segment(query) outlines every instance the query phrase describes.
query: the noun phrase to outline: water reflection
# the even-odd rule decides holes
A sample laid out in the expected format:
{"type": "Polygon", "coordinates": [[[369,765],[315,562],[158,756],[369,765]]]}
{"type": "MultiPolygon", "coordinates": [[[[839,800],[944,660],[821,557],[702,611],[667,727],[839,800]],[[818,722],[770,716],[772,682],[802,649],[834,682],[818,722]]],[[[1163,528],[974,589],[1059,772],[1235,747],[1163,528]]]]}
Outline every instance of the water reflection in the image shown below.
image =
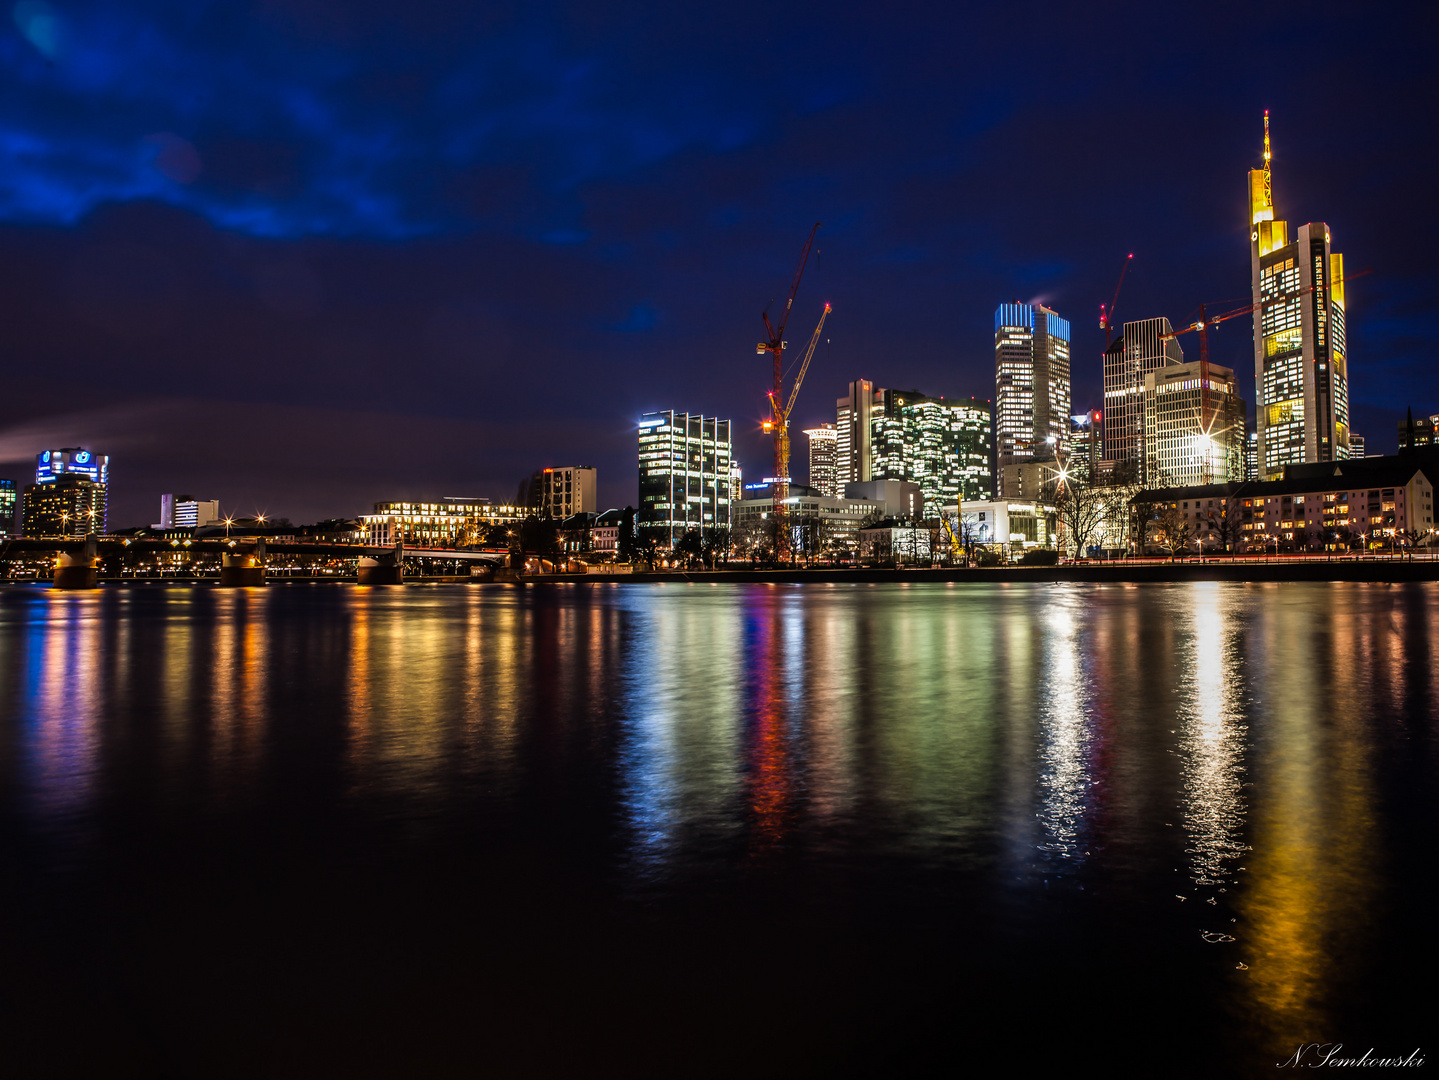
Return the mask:
{"type": "Polygon", "coordinates": [[[1079,634],[1081,595],[1067,590],[1056,599],[1043,619],[1044,653],[1041,669],[1039,780],[1040,802],[1038,816],[1044,835],[1038,847],[1049,855],[1071,860],[1084,854],[1081,824],[1090,809],[1088,756],[1090,741],[1088,691],[1081,665],[1082,643],[1079,634]]]}
{"type": "MultiPolygon", "coordinates": [[[[872,902],[921,921],[922,904],[949,905],[981,935],[1046,914],[1065,930],[1080,925],[1080,890],[1099,892],[1130,947],[1152,947],[1253,1029],[1266,1048],[1332,1033],[1365,977],[1368,951],[1393,938],[1396,860],[1416,826],[1396,810],[1394,775],[1432,794],[1439,587],[1335,586],[604,586],[524,590],[461,587],[223,590],[0,591],[0,778],[6,827],[77,863],[92,858],[115,827],[183,833],[197,817],[241,833],[254,819],[378,821],[404,857],[441,834],[466,840],[425,850],[469,872],[473,851],[509,839],[563,873],[594,872],[577,887],[675,904],[723,882],[775,883],[807,876],[816,916],[850,919],[838,897],[873,888],[872,902]]],[[[386,850],[366,831],[365,857],[385,867],[386,850]]]]}
{"type": "Polygon", "coordinates": [[[1236,697],[1243,679],[1242,660],[1235,643],[1241,634],[1242,613],[1233,610],[1233,596],[1209,582],[1196,586],[1189,604],[1189,677],[1181,717],[1178,745],[1183,766],[1183,819],[1190,858],[1190,879],[1199,889],[1198,896],[1207,900],[1233,883],[1233,875],[1246,846],[1244,842],[1245,807],[1242,793],[1246,731],[1236,697]]]}
{"type": "Polygon", "coordinates": [[[30,820],[42,828],[75,837],[75,825],[84,819],[96,796],[95,785],[99,764],[102,680],[101,673],[99,598],[92,595],[70,595],[43,611],[26,626],[21,644],[26,669],[20,700],[21,720],[19,766],[23,805],[30,820]]]}
{"type": "Polygon", "coordinates": [[[1264,735],[1256,742],[1252,772],[1263,795],[1254,815],[1246,888],[1238,900],[1248,970],[1243,986],[1257,1014],[1281,1048],[1332,1022],[1327,1006],[1336,984],[1353,975],[1339,953],[1361,946],[1377,915],[1372,896],[1384,857],[1374,825],[1379,809],[1371,774],[1377,724],[1383,724],[1389,688],[1405,697],[1410,689],[1392,682],[1405,668],[1387,663],[1392,591],[1361,587],[1365,592],[1329,591],[1321,604],[1299,606],[1270,589],[1255,655],[1254,686],[1265,691],[1253,708],[1264,735]],[[1380,693],[1376,677],[1387,684],[1380,693]]]}

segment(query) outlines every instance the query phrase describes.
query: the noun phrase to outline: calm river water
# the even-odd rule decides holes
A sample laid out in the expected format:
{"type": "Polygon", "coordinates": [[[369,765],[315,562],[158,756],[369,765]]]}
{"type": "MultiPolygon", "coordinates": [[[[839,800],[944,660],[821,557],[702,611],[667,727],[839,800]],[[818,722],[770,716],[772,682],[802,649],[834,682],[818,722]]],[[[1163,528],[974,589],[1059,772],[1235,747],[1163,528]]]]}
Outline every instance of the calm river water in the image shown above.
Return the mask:
{"type": "Polygon", "coordinates": [[[1434,1058],[1439,587],[1342,584],[665,586],[461,586],[0,590],[0,1066],[7,1075],[174,1076],[842,1075],[969,1074],[1268,1076],[1304,1042],[1434,1058]]]}

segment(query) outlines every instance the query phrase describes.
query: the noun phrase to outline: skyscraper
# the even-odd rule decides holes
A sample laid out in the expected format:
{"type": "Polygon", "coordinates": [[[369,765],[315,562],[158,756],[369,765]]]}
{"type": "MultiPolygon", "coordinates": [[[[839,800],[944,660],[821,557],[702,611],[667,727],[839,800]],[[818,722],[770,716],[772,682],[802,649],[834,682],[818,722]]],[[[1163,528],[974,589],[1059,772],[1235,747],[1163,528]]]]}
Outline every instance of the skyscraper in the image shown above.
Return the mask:
{"type": "Polygon", "coordinates": [[[1248,171],[1248,184],[1251,219],[1251,281],[1254,303],[1253,330],[1260,478],[1281,477],[1285,464],[1344,460],[1350,456],[1347,357],[1342,255],[1332,252],[1329,226],[1318,221],[1299,226],[1291,239],[1287,222],[1274,219],[1268,115],[1265,111],[1264,167],[1248,171]]]}
{"type": "Polygon", "coordinates": [[[1244,462],[1246,437],[1245,404],[1238,396],[1232,369],[1210,363],[1207,392],[1201,380],[1200,362],[1160,367],[1145,374],[1144,411],[1144,458],[1156,474],[1150,481],[1169,487],[1240,482],[1244,479],[1244,462]]]}
{"type": "Polygon", "coordinates": [[[873,419],[877,412],[883,412],[886,391],[876,388],[867,379],[850,383],[848,395],[837,399],[836,447],[836,484],[838,491],[842,493],[846,484],[872,480],[872,452],[871,441],[873,419]]]}
{"type": "Polygon", "coordinates": [[[1121,334],[1110,346],[1104,357],[1103,387],[1104,391],[1102,460],[1108,468],[1122,461],[1131,460],[1139,463],[1141,477],[1148,471],[1143,436],[1145,378],[1149,373],[1167,365],[1183,363],[1183,351],[1176,339],[1165,337],[1173,331],[1168,320],[1161,317],[1125,323],[1121,334]]]}
{"type": "Polygon", "coordinates": [[[995,313],[995,362],[996,366],[995,435],[999,468],[1061,441],[1068,435],[1071,396],[1070,367],[1070,323],[1041,304],[1023,304],[1017,302],[1000,304],[995,313]]]}
{"type": "Polygon", "coordinates": [[[108,455],[95,455],[85,448],[73,447],[46,451],[37,455],[36,482],[26,486],[24,495],[23,528],[25,536],[59,536],[82,537],[91,532],[102,534],[107,530],[108,495],[108,455]]]}
{"type": "Polygon", "coordinates": [[[923,493],[923,511],[926,518],[940,515],[943,507],[963,501],[991,499],[994,481],[990,465],[991,420],[989,402],[981,399],[950,399],[930,397],[914,391],[886,391],[882,408],[876,408],[871,425],[871,478],[909,481],[918,485],[923,493]]]}
{"type": "Polygon", "coordinates": [[[729,528],[730,524],[732,469],[731,421],[668,410],[643,413],[638,425],[639,501],[637,525],[670,547],[691,528],[729,528]]]}
{"type": "Polygon", "coordinates": [[[809,439],[808,485],[831,498],[838,497],[840,491],[837,480],[837,436],[836,425],[825,423],[818,427],[804,430],[809,439]]]}
{"type": "Polygon", "coordinates": [[[9,479],[0,478],[0,537],[9,536],[14,532],[18,495],[15,482],[9,479]]]}

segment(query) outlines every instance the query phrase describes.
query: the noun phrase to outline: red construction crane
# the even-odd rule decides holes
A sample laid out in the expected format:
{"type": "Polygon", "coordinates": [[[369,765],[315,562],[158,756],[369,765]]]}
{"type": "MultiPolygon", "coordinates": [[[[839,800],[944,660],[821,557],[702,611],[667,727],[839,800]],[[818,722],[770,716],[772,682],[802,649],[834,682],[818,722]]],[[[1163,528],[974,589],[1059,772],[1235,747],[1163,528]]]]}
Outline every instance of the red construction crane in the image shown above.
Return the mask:
{"type": "MultiPolygon", "coordinates": [[[[1199,320],[1181,329],[1160,336],[1160,340],[1176,339],[1189,332],[1198,331],[1200,339],[1200,378],[1201,400],[1199,426],[1201,434],[1207,436],[1212,429],[1214,418],[1210,416],[1209,379],[1209,368],[1207,338],[1208,329],[1230,319],[1251,314],[1265,306],[1264,301],[1257,301],[1211,318],[1207,317],[1204,303],[1199,306],[1199,320]]],[[[1283,299],[1286,303],[1296,295],[1305,295],[1318,289],[1325,289],[1367,274],[1371,271],[1366,268],[1342,278],[1307,287],[1299,293],[1286,295],[1283,299]]],[[[1206,453],[1204,466],[1203,483],[1212,483],[1212,457],[1206,453]]]]}
{"type": "Polygon", "coordinates": [[[1126,258],[1121,271],[1113,298],[1108,308],[1101,304],[1100,311],[1099,326],[1106,332],[1106,354],[1111,343],[1115,309],[1125,275],[1129,265],[1134,256],[1131,252],[1126,258]]]}
{"type": "MultiPolygon", "coordinates": [[[[768,313],[768,308],[761,314],[768,337],[767,341],[758,343],[757,354],[771,353],[773,357],[773,387],[770,397],[772,403],[771,416],[767,428],[775,422],[775,404],[783,400],[783,371],[784,333],[817,231],[820,225],[817,221],[805,242],[786,302],[777,327],[772,325],[768,313]]],[[[775,475],[777,479],[781,478],[781,445],[776,439],[775,450],[775,475]]],[[[777,482],[774,503],[774,512],[780,515],[783,511],[783,499],[777,482]]]]}
{"type": "Polygon", "coordinates": [[[831,311],[831,305],[826,302],[818,324],[809,341],[786,403],[781,403],[775,392],[770,393],[771,418],[764,423],[765,430],[773,434],[776,451],[776,467],[774,489],[774,497],[777,513],[781,513],[789,494],[790,441],[788,431],[790,418],[808,368],[828,315],[831,311]]]}

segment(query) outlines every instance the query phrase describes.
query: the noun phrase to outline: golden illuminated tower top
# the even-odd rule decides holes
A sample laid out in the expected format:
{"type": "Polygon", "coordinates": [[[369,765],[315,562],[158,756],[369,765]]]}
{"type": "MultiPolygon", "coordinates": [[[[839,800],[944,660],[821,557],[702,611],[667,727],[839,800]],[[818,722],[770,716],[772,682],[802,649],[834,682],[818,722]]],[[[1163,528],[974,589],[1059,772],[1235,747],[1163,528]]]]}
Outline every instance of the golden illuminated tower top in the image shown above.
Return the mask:
{"type": "MultiPolygon", "coordinates": [[[[1274,221],[1274,207],[1272,195],[1271,153],[1268,110],[1264,111],[1264,163],[1262,169],[1252,169],[1249,173],[1249,189],[1252,225],[1258,226],[1261,222],[1274,221]]],[[[1255,240],[1260,239],[1256,230],[1255,240]]]]}
{"type": "Polygon", "coordinates": [[[1269,112],[1266,108],[1264,115],[1264,190],[1265,204],[1273,211],[1271,167],[1271,154],[1269,124],[1269,112]]]}

